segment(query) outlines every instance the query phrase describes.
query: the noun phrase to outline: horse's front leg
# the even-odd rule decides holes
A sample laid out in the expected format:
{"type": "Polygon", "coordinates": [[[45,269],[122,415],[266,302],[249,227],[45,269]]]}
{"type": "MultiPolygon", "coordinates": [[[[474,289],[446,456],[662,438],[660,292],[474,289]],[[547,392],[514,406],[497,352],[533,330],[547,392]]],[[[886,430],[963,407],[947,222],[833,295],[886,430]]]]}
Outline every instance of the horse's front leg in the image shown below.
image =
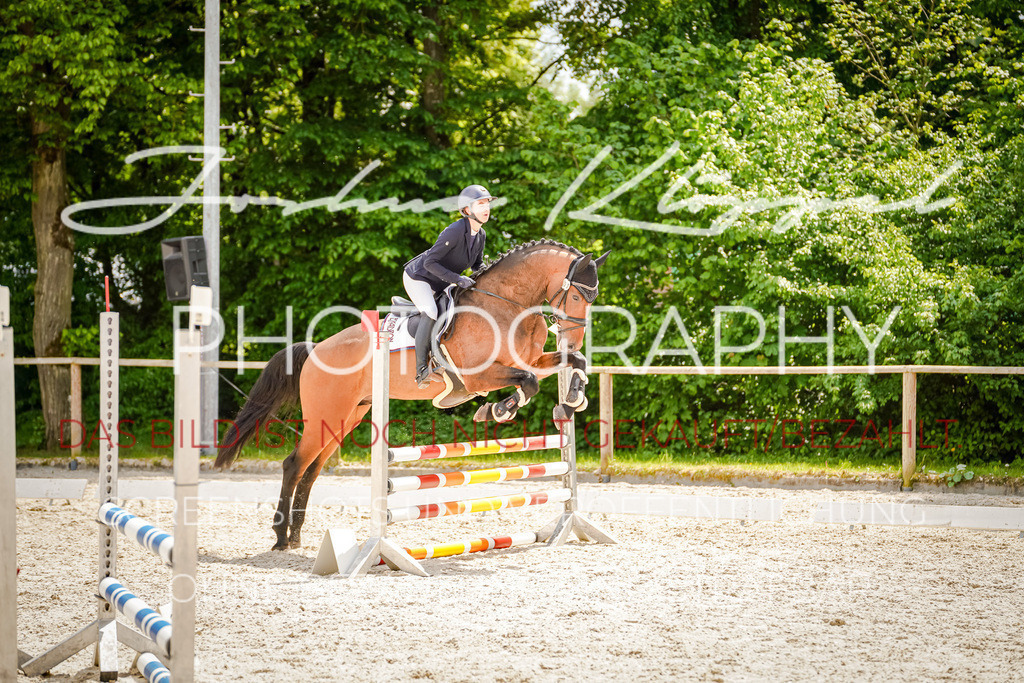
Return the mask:
{"type": "Polygon", "coordinates": [[[464,378],[467,390],[482,393],[511,386],[516,386],[516,392],[498,402],[483,404],[474,415],[474,421],[482,421],[493,420],[500,423],[513,420],[519,408],[524,406],[539,392],[539,383],[537,375],[532,371],[502,365],[495,363],[484,371],[464,378]]]}
{"type": "Polygon", "coordinates": [[[589,380],[585,372],[586,366],[586,360],[584,356],[577,352],[565,354],[561,352],[551,352],[541,355],[533,366],[541,377],[549,375],[566,366],[572,368],[567,391],[563,401],[554,407],[553,418],[556,422],[570,420],[575,412],[585,410],[589,405],[585,394],[585,387],[589,380]]]}

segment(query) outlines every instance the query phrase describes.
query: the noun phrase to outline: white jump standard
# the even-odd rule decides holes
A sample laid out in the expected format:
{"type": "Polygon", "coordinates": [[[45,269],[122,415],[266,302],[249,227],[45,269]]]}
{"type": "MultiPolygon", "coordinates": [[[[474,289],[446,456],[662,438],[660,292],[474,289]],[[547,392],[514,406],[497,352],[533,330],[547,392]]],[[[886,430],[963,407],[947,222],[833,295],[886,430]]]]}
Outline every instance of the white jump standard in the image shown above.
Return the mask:
{"type": "MultiPolygon", "coordinates": [[[[199,449],[176,437],[174,448],[174,531],[173,535],[118,507],[118,445],[113,437],[101,441],[99,488],[100,506],[97,515],[99,534],[98,618],[47,652],[23,663],[24,674],[37,677],[94,643],[101,680],[112,681],[118,679],[117,642],[123,643],[140,654],[136,665],[150,683],[185,683],[194,680],[195,599],[197,556],[197,509],[199,474],[199,449]],[[148,606],[117,579],[117,544],[118,532],[158,556],[171,570],[172,605],[169,617],[148,606]],[[118,610],[136,625],[138,631],[115,619],[118,610]]],[[[176,348],[179,352],[179,371],[175,377],[174,424],[195,426],[199,419],[200,335],[196,325],[209,323],[193,313],[188,329],[176,331],[176,348]]],[[[101,421],[107,435],[117,435],[119,388],[119,321],[117,313],[105,313],[100,316],[101,421]]]]}
{"type": "Polygon", "coordinates": [[[19,665],[32,657],[17,649],[17,563],[16,542],[17,520],[16,497],[16,436],[14,362],[14,339],[10,311],[10,289],[0,285],[0,681],[16,681],[19,665]]]}
{"type": "MultiPolygon", "coordinates": [[[[506,439],[483,444],[465,443],[388,448],[390,337],[378,331],[372,357],[372,424],[383,426],[380,435],[371,446],[370,538],[362,544],[354,559],[342,561],[342,557],[352,557],[333,547],[330,530],[313,570],[318,573],[329,572],[335,565],[340,573],[352,577],[366,573],[371,567],[382,563],[414,575],[429,576],[418,559],[545,542],[550,546],[563,544],[573,533],[582,540],[610,543],[616,542],[609,534],[579,515],[577,509],[576,455],[573,419],[563,423],[561,433],[521,439],[506,439]],[[484,511],[499,510],[558,502],[564,503],[564,512],[543,529],[492,538],[488,537],[406,550],[386,537],[387,525],[392,523],[484,511]],[[560,448],[563,460],[532,465],[388,478],[388,463],[560,448]],[[388,497],[391,493],[535,478],[561,475],[563,487],[551,490],[483,498],[467,498],[449,503],[426,503],[389,509],[388,497]]],[[[559,393],[563,401],[568,389],[571,368],[559,372],[559,393]]],[[[364,312],[364,324],[368,329],[380,330],[376,312],[364,312]]]]}

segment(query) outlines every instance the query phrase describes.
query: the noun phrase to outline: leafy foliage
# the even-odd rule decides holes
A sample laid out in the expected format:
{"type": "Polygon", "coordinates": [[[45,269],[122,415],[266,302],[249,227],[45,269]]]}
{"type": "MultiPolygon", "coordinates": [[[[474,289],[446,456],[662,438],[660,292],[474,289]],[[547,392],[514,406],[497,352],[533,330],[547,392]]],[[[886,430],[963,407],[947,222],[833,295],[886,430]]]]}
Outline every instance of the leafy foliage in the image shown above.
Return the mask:
{"type": "MultiPolygon", "coordinates": [[[[223,90],[224,145],[235,161],[225,163],[221,194],[311,201],[332,196],[372,166],[343,199],[434,201],[478,181],[507,199],[488,224],[488,254],[544,236],[593,252],[614,251],[601,273],[601,305],[619,306],[635,315],[635,331],[624,316],[598,310],[589,341],[600,348],[633,341],[624,354],[633,364],[779,365],[784,324],[784,365],[826,364],[826,345],[795,340],[832,334],[836,365],[866,365],[872,342],[875,364],[1024,366],[1021,180],[1024,176],[1024,35],[1015,4],[992,0],[934,0],[898,5],[871,0],[676,2],[670,0],[488,3],[369,0],[354,2],[222,2],[223,90]],[[599,96],[585,112],[545,91],[543,77],[559,69],[595,78],[599,96]],[[531,61],[542,27],[558,32],[563,48],[546,64],[531,61]],[[556,214],[565,193],[598,155],[604,156],[556,214]]],[[[187,92],[202,90],[202,43],[184,29],[201,21],[201,2],[75,3],[23,2],[2,11],[0,141],[11,153],[0,160],[0,244],[4,281],[14,284],[17,321],[30,319],[33,276],[25,110],[34,100],[62,110],[73,201],[146,194],[178,194],[198,170],[181,154],[125,166],[123,157],[142,148],[200,142],[201,107],[187,92]]],[[[283,334],[290,318],[297,338],[325,306],[372,307],[400,290],[402,264],[428,245],[453,216],[442,210],[392,211],[381,204],[373,210],[313,208],[291,213],[265,205],[222,211],[222,308],[228,323],[221,355],[266,358],[279,347],[250,339],[283,334]]],[[[902,415],[898,374],[758,377],[617,378],[616,416],[657,425],[661,443],[676,422],[707,431],[727,420],[827,420],[833,444],[845,419],[855,421],[862,449],[881,459],[898,459],[899,448],[869,437],[868,424],[883,432],[902,415]]],[[[125,355],[170,357],[157,239],[201,232],[201,212],[193,207],[149,233],[120,237],[77,235],[75,327],[94,326],[103,274],[113,277],[115,307],[123,313],[125,355]]],[[[1024,448],[1018,415],[1023,386],[1016,376],[935,374],[919,377],[920,418],[928,425],[951,419],[950,440],[966,457],[1010,461],[1024,448]]],[[[126,413],[144,420],[168,413],[169,374],[137,373],[124,395],[126,413]]],[[[538,431],[553,399],[554,382],[545,382],[527,427],[538,431]]],[[[110,225],[136,222],[153,213],[127,207],[92,218],[110,225]]],[[[322,320],[312,334],[317,340],[354,321],[337,314],[322,320]]],[[[19,412],[32,407],[31,377],[19,371],[19,412]]],[[[66,345],[84,354],[92,338],[82,331],[67,334],[66,345]]],[[[221,414],[232,415],[238,398],[223,384],[221,414]]],[[[18,355],[31,346],[26,325],[18,324],[18,355]]],[[[594,364],[620,364],[619,353],[596,353],[594,364]]],[[[422,414],[423,406],[400,406],[396,418],[422,414]]],[[[709,451],[722,456],[730,449],[719,440],[709,451]]],[[[251,371],[238,379],[243,390],[255,379],[251,371]]]]}

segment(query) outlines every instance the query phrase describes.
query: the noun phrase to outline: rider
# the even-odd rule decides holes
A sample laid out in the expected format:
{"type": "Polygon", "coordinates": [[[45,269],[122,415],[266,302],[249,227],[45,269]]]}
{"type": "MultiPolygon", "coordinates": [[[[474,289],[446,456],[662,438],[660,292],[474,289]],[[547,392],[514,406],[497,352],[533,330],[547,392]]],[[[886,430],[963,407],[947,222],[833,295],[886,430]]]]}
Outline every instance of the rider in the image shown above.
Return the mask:
{"type": "Polygon", "coordinates": [[[438,315],[435,296],[451,283],[465,289],[474,286],[474,280],[461,274],[466,268],[479,269],[482,264],[486,233],[481,226],[489,220],[490,210],[489,203],[494,198],[482,185],[470,185],[462,190],[457,201],[462,217],[443,230],[433,246],[406,263],[403,278],[406,291],[417,308],[429,321],[423,319],[416,330],[415,349],[417,368],[416,382],[419,388],[428,387],[430,334],[438,315]]]}

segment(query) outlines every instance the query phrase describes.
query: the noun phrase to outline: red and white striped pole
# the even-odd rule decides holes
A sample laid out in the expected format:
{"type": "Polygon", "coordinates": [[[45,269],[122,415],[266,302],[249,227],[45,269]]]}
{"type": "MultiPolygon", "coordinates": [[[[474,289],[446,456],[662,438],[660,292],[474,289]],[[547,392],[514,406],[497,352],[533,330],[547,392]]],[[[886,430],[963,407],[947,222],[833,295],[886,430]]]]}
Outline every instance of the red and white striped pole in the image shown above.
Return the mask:
{"type": "Polygon", "coordinates": [[[571,496],[569,489],[556,489],[547,491],[442,503],[428,504],[392,509],[388,510],[388,523],[425,519],[445,516],[497,510],[567,501],[571,496]]]}
{"type": "MultiPolygon", "coordinates": [[[[405,548],[404,550],[417,560],[443,557],[530,545],[536,542],[537,536],[535,532],[530,531],[501,536],[475,538],[446,543],[425,545],[421,547],[405,548]]],[[[382,559],[379,564],[386,564],[382,559]]]]}
{"type": "Polygon", "coordinates": [[[567,474],[568,463],[560,461],[546,463],[471,471],[460,471],[388,478],[388,493],[475,484],[527,479],[567,474]]]}

